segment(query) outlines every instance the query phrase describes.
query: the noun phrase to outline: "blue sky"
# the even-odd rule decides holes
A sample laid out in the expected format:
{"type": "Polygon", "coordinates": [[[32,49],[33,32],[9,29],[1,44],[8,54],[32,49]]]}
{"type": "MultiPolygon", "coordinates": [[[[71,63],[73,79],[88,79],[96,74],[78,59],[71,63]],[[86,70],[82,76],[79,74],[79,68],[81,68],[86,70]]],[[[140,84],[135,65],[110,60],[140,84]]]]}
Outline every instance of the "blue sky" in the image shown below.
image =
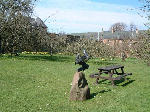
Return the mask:
{"type": "Polygon", "coordinates": [[[34,15],[40,17],[44,22],[50,15],[50,18],[45,22],[50,32],[54,32],[58,33],[63,31],[64,32],[68,33],[79,32],[94,32],[101,31],[102,27],[105,30],[109,30],[110,26],[115,23],[118,22],[123,22],[129,25],[130,23],[134,23],[140,29],[145,29],[144,24],[147,20],[143,18],[140,17],[136,12],[137,11],[130,10],[136,8],[140,6],[140,2],[137,0],[39,0],[36,4],[35,11],[34,15]]]}
{"type": "Polygon", "coordinates": [[[111,4],[125,5],[136,6],[134,7],[140,6],[141,2],[140,4],[139,0],[90,0],[96,2],[101,2],[111,4]]]}

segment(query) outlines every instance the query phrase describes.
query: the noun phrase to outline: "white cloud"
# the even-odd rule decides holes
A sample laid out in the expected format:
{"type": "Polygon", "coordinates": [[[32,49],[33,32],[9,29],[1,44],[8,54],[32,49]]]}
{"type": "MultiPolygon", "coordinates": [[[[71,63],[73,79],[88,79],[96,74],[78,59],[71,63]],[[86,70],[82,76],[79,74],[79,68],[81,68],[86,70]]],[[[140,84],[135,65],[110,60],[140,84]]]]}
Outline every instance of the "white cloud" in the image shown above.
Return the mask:
{"type": "Polygon", "coordinates": [[[35,14],[44,20],[49,16],[51,16],[49,20],[45,23],[50,27],[52,27],[49,29],[55,29],[59,30],[60,27],[63,27],[64,31],[67,32],[82,32],[95,31],[99,31],[103,26],[104,30],[108,30],[111,25],[116,22],[123,22],[129,24],[132,22],[139,26],[143,26],[143,23],[145,23],[146,19],[144,19],[134,13],[128,12],[126,10],[127,8],[131,8],[131,6],[123,6],[112,4],[108,4],[92,2],[87,0],[77,0],[79,1],[71,0],[60,0],[50,1],[48,0],[46,5],[36,7],[35,10],[35,14]],[[47,5],[48,3],[52,5],[47,5]],[[51,24],[47,23],[50,22],[51,22],[51,24]],[[58,7],[55,7],[57,6],[58,4],[58,7]]]}

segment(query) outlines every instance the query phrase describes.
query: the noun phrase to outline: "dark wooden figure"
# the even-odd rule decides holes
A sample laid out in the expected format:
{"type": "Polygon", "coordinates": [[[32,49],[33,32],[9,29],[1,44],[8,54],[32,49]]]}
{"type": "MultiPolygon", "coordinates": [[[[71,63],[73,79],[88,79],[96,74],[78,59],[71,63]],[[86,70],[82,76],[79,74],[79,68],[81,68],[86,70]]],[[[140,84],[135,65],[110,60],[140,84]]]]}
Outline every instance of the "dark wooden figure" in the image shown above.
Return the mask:
{"type": "Polygon", "coordinates": [[[82,71],[84,71],[84,70],[89,68],[89,65],[85,63],[89,60],[89,57],[85,50],[83,52],[84,55],[82,56],[79,55],[81,54],[77,54],[76,61],[75,59],[75,64],[78,64],[83,66],[79,68],[78,69],[77,71],[79,72],[82,71]]]}

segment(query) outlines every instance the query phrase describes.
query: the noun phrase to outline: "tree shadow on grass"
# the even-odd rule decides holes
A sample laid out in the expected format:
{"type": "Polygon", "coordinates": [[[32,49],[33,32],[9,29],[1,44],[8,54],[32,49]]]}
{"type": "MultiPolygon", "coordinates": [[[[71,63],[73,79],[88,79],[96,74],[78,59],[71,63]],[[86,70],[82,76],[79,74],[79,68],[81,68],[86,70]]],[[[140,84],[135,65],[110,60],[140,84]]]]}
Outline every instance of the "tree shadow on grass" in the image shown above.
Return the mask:
{"type": "MultiPolygon", "coordinates": [[[[53,56],[47,55],[20,55],[18,56],[9,56],[6,58],[14,58],[24,60],[36,60],[45,61],[49,61],[64,62],[74,62],[75,58],[75,57],[68,56],[62,55],[63,56],[59,55],[51,55],[53,56]]],[[[111,65],[118,64],[113,62],[107,61],[97,61],[99,62],[95,61],[90,61],[87,63],[91,63],[95,65],[111,65]]]]}
{"type": "Polygon", "coordinates": [[[88,62],[90,63],[98,65],[105,65],[103,66],[108,65],[113,65],[118,63],[107,61],[90,61],[92,62],[88,62]]]}
{"type": "Polygon", "coordinates": [[[25,60],[35,60],[46,61],[50,61],[63,62],[73,62],[73,59],[72,58],[68,56],[69,57],[65,56],[61,56],[57,55],[59,56],[55,56],[41,55],[19,55],[21,56],[13,57],[8,57],[11,58],[15,58],[25,60]]]}
{"type": "Polygon", "coordinates": [[[106,90],[102,90],[98,92],[90,94],[90,99],[92,99],[97,95],[100,93],[105,93],[110,91],[112,90],[108,89],[106,90]]]}

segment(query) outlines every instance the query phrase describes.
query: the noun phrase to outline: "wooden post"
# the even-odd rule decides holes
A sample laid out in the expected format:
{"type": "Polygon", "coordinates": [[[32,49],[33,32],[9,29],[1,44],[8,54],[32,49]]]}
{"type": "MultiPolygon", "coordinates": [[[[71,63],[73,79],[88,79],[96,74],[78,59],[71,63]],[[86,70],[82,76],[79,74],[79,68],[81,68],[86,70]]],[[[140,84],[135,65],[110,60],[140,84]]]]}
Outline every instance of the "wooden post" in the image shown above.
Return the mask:
{"type": "Polygon", "coordinates": [[[99,31],[98,34],[97,40],[99,41],[100,40],[99,35],[99,31]]]}
{"type": "Polygon", "coordinates": [[[104,32],[102,27],[101,38],[101,42],[103,39],[103,34],[104,32]]]}

